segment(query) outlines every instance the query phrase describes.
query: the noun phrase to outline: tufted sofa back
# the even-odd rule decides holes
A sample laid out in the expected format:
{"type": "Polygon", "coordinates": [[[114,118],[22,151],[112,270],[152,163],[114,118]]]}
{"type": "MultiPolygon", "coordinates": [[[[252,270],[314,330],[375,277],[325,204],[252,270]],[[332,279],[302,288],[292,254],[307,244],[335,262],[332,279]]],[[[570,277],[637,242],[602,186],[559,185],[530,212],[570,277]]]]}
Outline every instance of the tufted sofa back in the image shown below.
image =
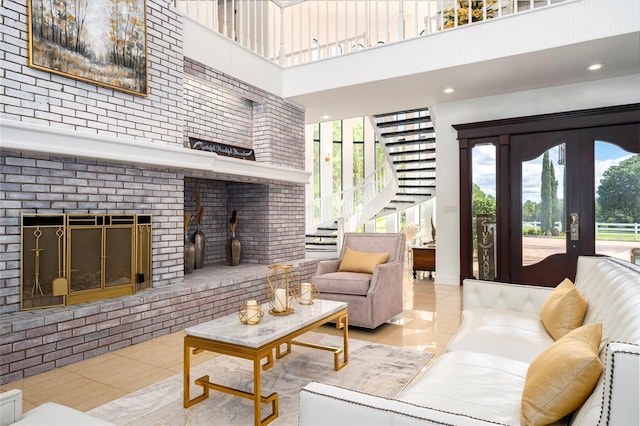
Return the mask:
{"type": "Polygon", "coordinates": [[[603,323],[603,337],[600,356],[605,368],[592,394],[572,418],[571,425],[613,425],[640,424],[640,411],[637,404],[640,399],[640,267],[611,258],[601,257],[579,257],[575,285],[588,302],[587,310],[584,321],[585,324],[599,322],[603,323]]]}
{"type": "Polygon", "coordinates": [[[579,291],[589,301],[584,321],[585,324],[600,322],[603,324],[603,339],[640,344],[640,267],[632,264],[605,257],[585,257],[579,258],[575,284],[579,291]]]}

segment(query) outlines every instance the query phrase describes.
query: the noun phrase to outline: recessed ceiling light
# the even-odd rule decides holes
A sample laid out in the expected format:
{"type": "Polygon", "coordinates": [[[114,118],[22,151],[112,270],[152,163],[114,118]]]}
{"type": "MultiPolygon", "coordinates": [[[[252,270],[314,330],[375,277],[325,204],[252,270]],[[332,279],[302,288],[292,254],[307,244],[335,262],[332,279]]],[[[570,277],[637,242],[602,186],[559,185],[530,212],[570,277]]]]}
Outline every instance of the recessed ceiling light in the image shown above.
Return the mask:
{"type": "Polygon", "coordinates": [[[329,115],[325,115],[327,114],[323,115],[322,114],[321,119],[325,120],[331,118],[331,116],[329,115]]]}
{"type": "Polygon", "coordinates": [[[587,67],[588,70],[591,71],[595,71],[600,69],[604,66],[602,64],[596,63],[587,67]]]}
{"type": "Polygon", "coordinates": [[[449,94],[454,92],[454,89],[452,88],[446,88],[445,90],[444,88],[444,93],[445,93],[449,94]]]}

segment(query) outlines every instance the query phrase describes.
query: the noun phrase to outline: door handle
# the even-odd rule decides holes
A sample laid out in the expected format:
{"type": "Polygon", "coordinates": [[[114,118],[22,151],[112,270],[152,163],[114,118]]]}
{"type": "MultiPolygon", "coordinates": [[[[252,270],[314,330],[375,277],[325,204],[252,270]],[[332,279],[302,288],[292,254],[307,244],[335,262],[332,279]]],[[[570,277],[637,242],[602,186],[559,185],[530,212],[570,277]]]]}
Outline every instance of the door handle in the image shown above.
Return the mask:
{"type": "Polygon", "coordinates": [[[568,230],[570,233],[570,240],[575,241],[579,240],[579,214],[577,213],[570,213],[570,229],[568,230]]]}

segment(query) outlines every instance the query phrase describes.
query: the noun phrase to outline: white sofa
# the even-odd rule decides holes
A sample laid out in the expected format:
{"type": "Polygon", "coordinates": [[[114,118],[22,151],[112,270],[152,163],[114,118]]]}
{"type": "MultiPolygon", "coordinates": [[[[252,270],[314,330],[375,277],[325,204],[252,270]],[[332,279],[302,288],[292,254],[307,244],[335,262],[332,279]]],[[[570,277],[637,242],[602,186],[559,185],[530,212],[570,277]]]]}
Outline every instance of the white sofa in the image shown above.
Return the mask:
{"type": "Polygon", "coordinates": [[[40,405],[30,410],[23,415],[22,412],[22,391],[18,389],[14,389],[0,394],[0,426],[6,426],[10,425],[15,426],[113,426],[113,424],[101,420],[75,409],[55,403],[49,402],[40,405]]]}
{"type": "MultiPolygon", "coordinates": [[[[521,403],[528,367],[534,359],[554,342],[540,319],[540,310],[553,289],[465,279],[463,289],[463,319],[459,331],[449,343],[447,352],[436,359],[425,372],[392,399],[381,398],[321,383],[311,383],[301,390],[299,424],[303,426],[324,425],[452,425],[521,424],[521,403]]],[[[578,409],[559,423],[589,426],[596,425],[637,426],[640,422],[640,267],[605,257],[580,257],[574,286],[588,302],[583,324],[602,323],[602,340],[600,354],[603,370],[592,393],[578,409]]]]}

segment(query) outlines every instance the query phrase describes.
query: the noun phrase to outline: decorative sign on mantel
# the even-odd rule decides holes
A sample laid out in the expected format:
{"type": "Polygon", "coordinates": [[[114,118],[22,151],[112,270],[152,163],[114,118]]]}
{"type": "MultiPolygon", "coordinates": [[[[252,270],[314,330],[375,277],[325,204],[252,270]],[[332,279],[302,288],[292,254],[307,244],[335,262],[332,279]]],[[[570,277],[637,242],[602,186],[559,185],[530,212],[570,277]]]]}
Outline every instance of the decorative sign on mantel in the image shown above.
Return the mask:
{"type": "Polygon", "coordinates": [[[208,141],[203,140],[191,137],[189,139],[192,149],[201,150],[215,153],[219,155],[242,159],[246,160],[255,161],[255,154],[253,149],[246,148],[208,141]]]}

